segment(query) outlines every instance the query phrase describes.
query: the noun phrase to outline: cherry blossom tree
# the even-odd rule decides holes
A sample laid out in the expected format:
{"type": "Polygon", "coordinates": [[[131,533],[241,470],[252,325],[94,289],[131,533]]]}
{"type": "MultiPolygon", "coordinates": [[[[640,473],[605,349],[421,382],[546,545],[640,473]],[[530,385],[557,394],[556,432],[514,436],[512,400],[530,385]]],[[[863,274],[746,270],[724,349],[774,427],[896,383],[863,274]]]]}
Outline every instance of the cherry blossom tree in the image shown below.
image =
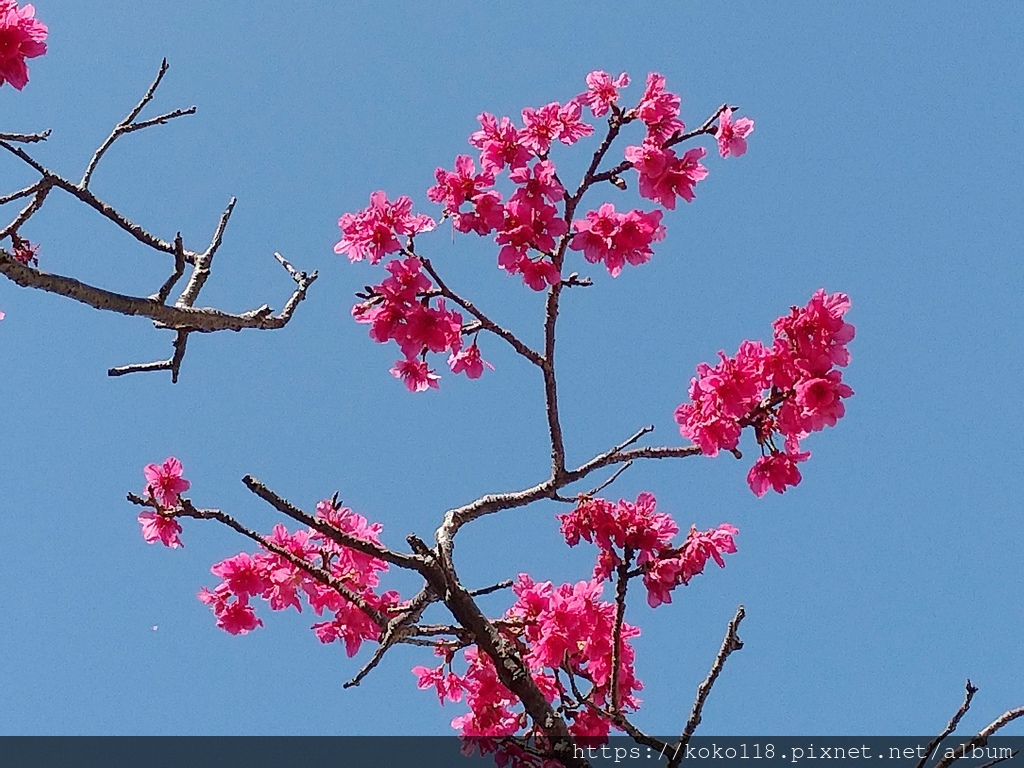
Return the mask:
{"type": "MultiPolygon", "coordinates": [[[[317,617],[310,628],[321,643],[341,642],[350,658],[370,642],[373,654],[345,685],[358,686],[397,644],[421,646],[424,661],[412,669],[415,685],[460,708],[451,725],[474,748],[515,766],[586,765],[577,745],[599,743],[620,731],[677,766],[729,655],[743,647],[737,631],[746,613],[740,605],[676,740],[667,743],[643,731],[634,639],[642,629],[625,621],[628,598],[640,588],[652,609],[671,604],[675,591],[737,552],[740,529],[724,520],[711,528],[682,527],[647,491],[632,499],[606,499],[605,490],[636,462],[730,455],[741,462],[740,437],[748,428],[761,454],[750,463],[746,482],[757,497],[798,486],[812,435],[837,425],[854,390],[843,379],[854,335],[848,296],[821,289],[783,311],[768,330],[712,363],[700,362],[674,418],[685,444],[648,445],[649,425],[579,465],[569,464],[560,413],[556,358],[559,318],[574,291],[599,289],[578,271],[602,264],[612,279],[653,259],[679,200],[694,202],[710,146],[723,159],[745,155],[755,123],[727,101],[690,130],[681,117],[681,99],[655,71],[629,98],[630,76],[589,72],[583,92],[522,111],[520,120],[482,112],[468,142],[473,152],[456,156],[451,169],[439,167],[424,197],[441,208],[435,215],[418,212],[412,197],[373,192],[365,209],[341,215],[336,253],[375,271],[351,311],[376,343],[396,346],[398,357],[388,372],[416,396],[442,386],[442,367],[471,379],[500,374],[484,357],[489,344],[505,344],[540,375],[550,449],[550,472],[533,485],[516,491],[490,493],[443,513],[431,543],[411,534],[402,548],[386,545],[383,526],[343,505],[335,493],[307,512],[250,475],[242,479],[248,489],[290,521],[262,534],[223,510],[193,503],[182,463],[174,457],[144,466],[141,493],[129,493],[146,542],[181,548],[184,519],[216,521],[256,546],[212,565],[217,583],[199,593],[220,629],[241,636],[264,625],[257,611],[309,610],[317,617]],[[459,531],[485,516],[506,513],[544,499],[566,504],[558,518],[566,546],[593,546],[594,570],[574,583],[553,584],[524,574],[480,588],[458,569],[455,546],[459,531]],[[490,239],[498,268],[544,296],[543,345],[536,348],[456,288],[457,281],[429,256],[430,233],[445,225],[460,236],[490,239]],[[555,156],[583,148],[586,170],[575,184],[560,176],[555,156]],[[423,582],[411,596],[384,587],[392,569],[411,571],[423,582]],[[632,184],[651,207],[617,211],[614,197],[632,184]],[[505,613],[489,617],[478,597],[509,589],[505,613]],[[447,618],[427,621],[428,609],[447,618]]],[[[196,306],[235,203],[229,203],[204,251],[188,250],[179,235],[169,242],[150,233],[91,192],[90,179],[105,153],[123,136],[191,114],[193,107],[141,119],[168,69],[165,61],[146,93],[94,152],[78,182],[40,165],[25,147],[47,139],[47,133],[0,133],[0,146],[40,177],[26,187],[0,196],[0,205],[26,201],[0,233],[0,272],[18,285],[55,293],[106,311],[147,318],[176,334],[170,359],[111,368],[110,375],[167,370],[176,382],[191,333],[283,328],[315,279],[275,254],[296,286],[278,314],[266,306],[238,314],[196,306]],[[63,191],[173,263],[169,277],[152,296],[126,296],[41,270],[39,244],[23,233],[54,190],[63,191]],[[186,284],[173,304],[168,301],[187,271],[186,284]]],[[[0,0],[0,83],[21,90],[30,80],[26,60],[45,54],[47,30],[30,5],[0,0]]],[[[966,743],[978,746],[1024,711],[1021,707],[1002,715],[966,743]]],[[[968,680],[965,700],[935,744],[954,731],[977,690],[968,680]]]]}

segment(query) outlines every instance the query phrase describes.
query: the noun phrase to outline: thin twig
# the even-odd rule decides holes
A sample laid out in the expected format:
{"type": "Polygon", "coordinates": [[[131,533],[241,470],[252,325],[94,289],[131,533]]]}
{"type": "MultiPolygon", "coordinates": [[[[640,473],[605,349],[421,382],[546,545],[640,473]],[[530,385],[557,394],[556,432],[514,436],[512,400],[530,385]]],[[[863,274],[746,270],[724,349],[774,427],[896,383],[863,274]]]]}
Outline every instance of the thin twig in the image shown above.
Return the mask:
{"type": "Polygon", "coordinates": [[[250,491],[282,513],[300,523],[316,530],[336,543],[340,545],[379,559],[402,568],[419,571],[423,566],[423,560],[417,556],[399,553],[377,544],[358,538],[339,529],[322,519],[311,516],[281,497],[256,478],[247,474],[242,481],[250,491]]]}
{"type": "Polygon", "coordinates": [[[967,679],[965,685],[965,696],[963,701],[956,713],[952,716],[944,730],[930,742],[926,750],[925,755],[917,764],[916,768],[923,768],[937,746],[948,736],[956,730],[960,721],[969,709],[974,696],[979,691],[978,687],[973,685],[970,679],[967,679]]]}
{"type": "Polygon", "coordinates": [[[1011,722],[1024,716],[1024,706],[1022,706],[1005,712],[984,728],[976,735],[956,748],[953,755],[944,757],[933,768],[946,768],[954,762],[966,756],[966,752],[976,747],[982,747],[986,745],[989,738],[1011,722]],[[959,751],[959,756],[955,753],[959,751]]]}
{"type": "Polygon", "coordinates": [[[701,720],[703,707],[728,657],[734,652],[742,648],[743,644],[737,634],[737,630],[745,615],[745,609],[741,604],[729,624],[723,643],[705,680],[700,684],[691,714],[678,741],[673,757],[668,761],[668,768],[676,768],[679,764],[685,751],[685,748],[701,720]]]}
{"type": "Polygon", "coordinates": [[[196,110],[194,106],[187,109],[178,109],[151,119],[135,123],[135,119],[152,99],[168,68],[167,60],[163,59],[157,74],[147,91],[133,109],[122,121],[118,123],[101,145],[97,149],[90,160],[79,184],[82,189],[87,188],[97,165],[101,158],[115,141],[122,135],[152,126],[165,124],[170,120],[177,117],[194,114],[196,110]]]}
{"type": "Polygon", "coordinates": [[[471,302],[461,296],[448,287],[434,268],[429,259],[421,256],[416,256],[421,262],[424,268],[440,289],[443,296],[450,299],[475,317],[480,324],[480,328],[493,333],[503,339],[511,345],[515,351],[535,365],[540,366],[544,363],[539,354],[523,342],[509,330],[491,320],[471,302]]]}

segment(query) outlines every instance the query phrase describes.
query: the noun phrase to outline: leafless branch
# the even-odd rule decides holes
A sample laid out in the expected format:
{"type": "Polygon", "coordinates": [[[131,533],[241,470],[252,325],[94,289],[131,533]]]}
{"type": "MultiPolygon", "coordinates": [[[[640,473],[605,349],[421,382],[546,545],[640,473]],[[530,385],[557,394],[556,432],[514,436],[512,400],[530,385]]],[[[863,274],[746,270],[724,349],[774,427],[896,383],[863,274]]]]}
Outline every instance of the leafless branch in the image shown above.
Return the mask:
{"type": "Polygon", "coordinates": [[[104,141],[97,149],[90,160],[79,184],[83,188],[87,188],[99,161],[114,142],[122,135],[154,125],[163,124],[176,117],[193,114],[196,110],[195,106],[185,109],[179,109],[152,119],[138,123],[134,122],[145,106],[150,102],[168,69],[167,59],[163,59],[158,72],[150,87],[132,110],[112,131],[104,141]]]}
{"type": "Polygon", "coordinates": [[[232,313],[216,309],[194,307],[209,276],[213,258],[222,243],[224,232],[235,203],[233,198],[219,221],[211,242],[203,252],[185,249],[179,232],[171,243],[153,234],[95,195],[89,186],[100,160],[121,136],[194,113],[196,108],[178,109],[144,120],[138,120],[140,113],[152,100],[168,68],[165,59],[149,88],[128,115],[118,123],[92,155],[80,180],[76,182],[49,169],[14,143],[24,144],[44,140],[49,132],[36,134],[0,134],[0,149],[5,150],[40,175],[38,180],[24,188],[0,197],[0,205],[29,197],[29,202],[0,232],[0,240],[18,237],[18,232],[41,208],[51,189],[61,189],[98,213],[146,247],[174,258],[174,271],[156,293],[146,297],[121,294],[98,287],[68,276],[43,272],[19,261],[0,249],[0,272],[18,285],[58,294],[104,311],[149,318],[157,328],[176,330],[172,356],[165,360],[114,367],[107,372],[113,377],[137,372],[169,370],[174,382],[178,379],[188,334],[247,329],[272,330],[286,325],[318,274],[297,271],[280,256],[274,255],[297,284],[280,313],[275,314],[267,304],[246,312],[232,313]],[[184,273],[185,265],[192,265],[191,277],[173,307],[166,304],[172,290],[184,273]]]}
{"type": "Polygon", "coordinates": [[[741,604],[728,626],[726,634],[715,660],[706,678],[699,686],[695,702],[689,718],[677,743],[673,756],[668,763],[669,768],[676,768],[679,764],[685,751],[685,748],[697,727],[701,722],[703,706],[725,664],[728,657],[735,651],[742,649],[743,644],[737,634],[738,628],[745,616],[745,609],[741,604]]]}
{"type": "Polygon", "coordinates": [[[923,768],[935,749],[945,738],[956,730],[960,721],[969,709],[973,698],[979,689],[973,685],[970,679],[967,679],[965,685],[965,696],[963,701],[956,713],[952,716],[944,730],[930,742],[926,750],[925,756],[918,764],[916,768],[923,768]]]}
{"type": "Polygon", "coordinates": [[[257,479],[247,474],[241,481],[251,492],[268,503],[281,513],[302,524],[317,531],[338,544],[405,569],[419,571],[423,570],[423,559],[417,556],[400,553],[369,541],[357,538],[335,527],[322,519],[311,516],[278,495],[257,479]]]}
{"type": "Polygon", "coordinates": [[[34,143],[44,141],[48,138],[51,133],[50,129],[40,132],[27,134],[23,133],[4,133],[0,132],[0,141],[5,141],[17,143],[34,143]]]}
{"type": "MultiPolygon", "coordinates": [[[[1024,717],[1024,705],[1005,712],[971,738],[955,747],[946,748],[954,753],[944,757],[934,764],[934,768],[947,768],[955,762],[968,756],[967,753],[977,747],[983,747],[988,743],[988,739],[1010,723],[1019,718],[1024,717]]],[[[942,740],[952,733],[958,725],[960,720],[969,708],[974,695],[979,690],[968,680],[966,684],[966,692],[964,701],[947,726],[942,735],[930,743],[928,753],[930,757],[932,752],[938,748],[942,740]]],[[[993,765],[1011,758],[1017,753],[1015,752],[1008,757],[991,761],[986,765],[993,765]]]]}

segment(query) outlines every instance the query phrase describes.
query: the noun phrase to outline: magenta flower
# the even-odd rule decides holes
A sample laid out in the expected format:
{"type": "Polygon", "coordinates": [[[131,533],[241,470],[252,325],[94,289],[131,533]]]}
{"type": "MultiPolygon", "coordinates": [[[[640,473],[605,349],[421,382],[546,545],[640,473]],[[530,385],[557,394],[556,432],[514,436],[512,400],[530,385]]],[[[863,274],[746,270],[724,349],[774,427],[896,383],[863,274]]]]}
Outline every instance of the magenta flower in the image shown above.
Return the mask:
{"type": "Polygon", "coordinates": [[[144,475],[147,483],[146,488],[146,493],[151,496],[164,508],[172,508],[177,505],[180,494],[189,489],[191,483],[182,477],[183,469],[181,462],[177,458],[169,457],[162,465],[150,464],[144,468],[144,475]]]}
{"type": "Polygon", "coordinates": [[[338,224],[342,232],[342,238],[334,247],[335,254],[346,254],[352,262],[368,258],[371,264],[377,264],[383,256],[400,251],[402,244],[398,238],[411,236],[434,228],[434,222],[430,217],[420,214],[412,214],[412,200],[406,196],[401,196],[393,201],[388,201],[385,193],[379,190],[370,195],[370,206],[354,214],[346,213],[339,218],[338,224]]]}
{"type": "Polygon", "coordinates": [[[410,392],[422,392],[430,388],[439,389],[439,377],[429,369],[425,361],[404,359],[396,361],[395,366],[389,370],[395,378],[400,378],[410,392]]]}
{"type": "Polygon", "coordinates": [[[588,91],[576,97],[577,102],[588,105],[594,117],[600,117],[607,113],[611,106],[617,102],[619,95],[618,89],[629,85],[630,79],[626,73],[622,73],[614,80],[607,72],[596,70],[589,73],[586,77],[588,91]]]}
{"type": "Polygon", "coordinates": [[[678,119],[681,101],[679,96],[665,90],[665,77],[657,73],[650,73],[647,79],[646,88],[637,110],[637,114],[647,127],[647,137],[660,145],[685,128],[683,122],[678,119]]]}
{"type": "Polygon", "coordinates": [[[183,527],[172,517],[158,512],[142,512],[137,518],[142,527],[142,534],[145,542],[151,544],[159,541],[167,547],[176,548],[184,546],[179,537],[183,527]]]}
{"type": "Polygon", "coordinates": [[[46,53],[47,48],[45,42],[48,31],[46,25],[34,18],[35,9],[30,3],[19,9],[16,0],[0,0],[0,88],[7,81],[17,90],[22,90],[28,81],[28,70],[25,59],[41,56],[46,53]]]}
{"type": "Polygon", "coordinates": [[[794,487],[799,484],[802,478],[796,464],[805,460],[810,457],[810,452],[796,453],[788,453],[774,452],[757,460],[748,473],[748,484],[757,497],[764,496],[769,487],[781,494],[790,486],[794,487]]]}
{"type": "Polygon", "coordinates": [[[754,121],[748,118],[740,118],[734,124],[731,119],[733,110],[726,108],[719,117],[719,123],[715,134],[717,138],[720,155],[724,158],[730,155],[737,157],[742,156],[747,150],[746,136],[752,132],[754,127],[754,121]]]}
{"type": "Polygon", "coordinates": [[[452,373],[457,374],[465,372],[468,378],[477,379],[482,375],[484,367],[494,371],[494,366],[482,359],[477,345],[475,342],[467,348],[450,356],[448,361],[452,373]]]}

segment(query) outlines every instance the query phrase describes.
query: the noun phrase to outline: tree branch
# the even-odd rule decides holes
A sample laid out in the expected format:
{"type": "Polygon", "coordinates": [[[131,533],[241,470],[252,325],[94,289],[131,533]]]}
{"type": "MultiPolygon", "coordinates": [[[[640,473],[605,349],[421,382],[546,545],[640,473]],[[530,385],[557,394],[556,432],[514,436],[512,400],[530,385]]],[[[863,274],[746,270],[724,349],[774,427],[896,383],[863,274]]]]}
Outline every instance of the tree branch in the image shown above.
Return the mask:
{"type": "Polygon", "coordinates": [[[479,328],[491,332],[503,339],[512,346],[515,351],[535,365],[542,366],[543,360],[539,353],[528,346],[510,331],[491,320],[472,303],[450,289],[437,273],[429,259],[410,253],[421,261],[425,269],[440,289],[441,295],[450,299],[476,318],[479,323],[479,328]]]}
{"type": "Polygon", "coordinates": [[[728,626],[726,634],[715,660],[706,678],[698,688],[697,696],[690,716],[677,743],[673,756],[668,763],[668,768],[677,768],[685,752],[685,748],[702,718],[702,711],[704,704],[725,664],[728,657],[735,651],[742,649],[743,644],[737,634],[737,630],[745,615],[745,609],[741,604],[728,626]]]}

